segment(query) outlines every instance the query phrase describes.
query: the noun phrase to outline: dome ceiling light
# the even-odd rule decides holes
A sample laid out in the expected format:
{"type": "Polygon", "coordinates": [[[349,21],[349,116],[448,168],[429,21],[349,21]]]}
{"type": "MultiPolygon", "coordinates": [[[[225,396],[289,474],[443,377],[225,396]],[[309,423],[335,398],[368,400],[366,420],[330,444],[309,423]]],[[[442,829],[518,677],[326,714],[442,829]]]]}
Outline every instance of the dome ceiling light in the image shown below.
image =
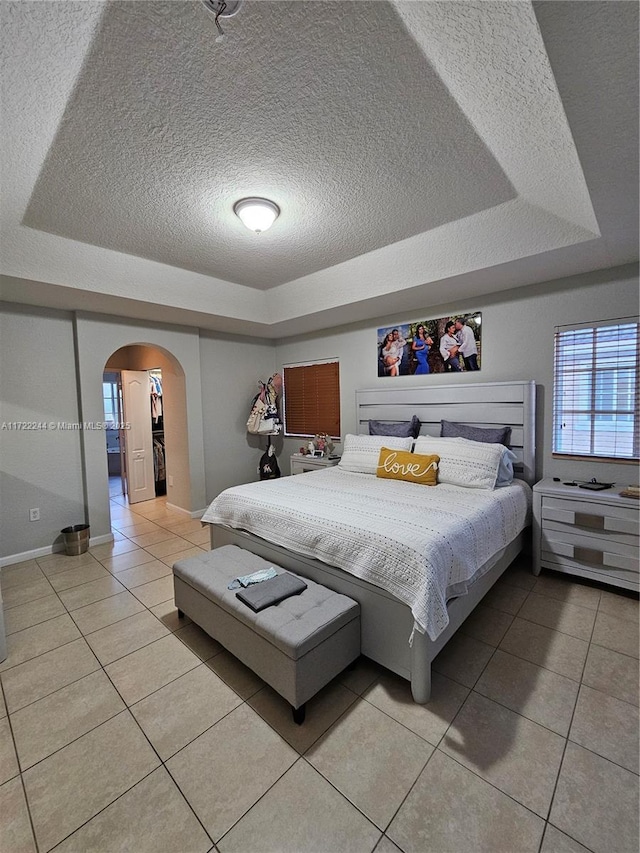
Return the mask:
{"type": "Polygon", "coordinates": [[[280,214],[280,209],[276,203],[267,199],[259,198],[244,198],[235,203],[233,209],[236,214],[248,229],[260,233],[269,229],[280,214]]]}

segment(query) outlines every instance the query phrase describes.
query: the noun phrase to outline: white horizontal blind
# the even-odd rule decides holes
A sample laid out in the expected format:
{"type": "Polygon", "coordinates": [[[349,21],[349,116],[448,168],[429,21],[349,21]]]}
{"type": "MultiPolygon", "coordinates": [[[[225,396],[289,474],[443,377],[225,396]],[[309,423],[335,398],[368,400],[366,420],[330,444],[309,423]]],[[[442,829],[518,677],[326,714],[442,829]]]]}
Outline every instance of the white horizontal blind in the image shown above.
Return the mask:
{"type": "Polygon", "coordinates": [[[640,455],[639,374],[639,325],[637,319],[556,330],[555,342],[553,416],[553,452],[558,454],[619,459],[637,459],[640,455]]]}

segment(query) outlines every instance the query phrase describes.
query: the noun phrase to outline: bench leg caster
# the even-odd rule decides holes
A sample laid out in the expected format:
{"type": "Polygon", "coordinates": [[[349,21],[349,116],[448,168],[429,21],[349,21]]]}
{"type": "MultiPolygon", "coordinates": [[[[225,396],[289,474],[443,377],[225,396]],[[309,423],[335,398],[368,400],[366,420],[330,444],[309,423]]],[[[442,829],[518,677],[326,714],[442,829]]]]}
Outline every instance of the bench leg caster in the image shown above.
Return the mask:
{"type": "Polygon", "coordinates": [[[302,725],[305,719],[306,708],[306,704],[302,704],[298,709],[292,707],[292,715],[294,722],[298,725],[302,725]]]}
{"type": "Polygon", "coordinates": [[[179,619],[183,619],[185,614],[184,613],[183,611],[178,608],[177,610],[177,614],[179,619]]]}

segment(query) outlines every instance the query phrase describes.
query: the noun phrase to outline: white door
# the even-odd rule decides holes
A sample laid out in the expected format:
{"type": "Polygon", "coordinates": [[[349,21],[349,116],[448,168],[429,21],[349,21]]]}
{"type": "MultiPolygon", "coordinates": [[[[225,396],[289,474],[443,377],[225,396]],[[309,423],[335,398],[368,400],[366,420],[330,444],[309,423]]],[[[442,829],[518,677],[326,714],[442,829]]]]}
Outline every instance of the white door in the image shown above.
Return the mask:
{"type": "Polygon", "coordinates": [[[126,464],[129,504],[155,498],[153,451],[151,425],[150,392],[149,379],[146,371],[122,371],[122,382],[124,413],[125,422],[130,424],[130,428],[124,430],[126,464]]]}
{"type": "Polygon", "coordinates": [[[119,425],[118,440],[119,450],[121,486],[123,496],[127,496],[128,492],[126,458],[126,442],[125,431],[123,427],[125,421],[123,404],[122,381],[122,375],[118,372],[117,393],[117,421],[119,425]]]}

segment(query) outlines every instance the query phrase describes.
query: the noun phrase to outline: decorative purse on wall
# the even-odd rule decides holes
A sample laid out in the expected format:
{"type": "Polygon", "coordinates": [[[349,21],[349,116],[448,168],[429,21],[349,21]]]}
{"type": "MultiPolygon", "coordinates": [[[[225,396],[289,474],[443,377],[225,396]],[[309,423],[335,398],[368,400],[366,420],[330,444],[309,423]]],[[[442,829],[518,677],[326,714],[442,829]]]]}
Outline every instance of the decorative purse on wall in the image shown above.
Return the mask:
{"type": "Polygon", "coordinates": [[[280,431],[281,427],[276,417],[263,417],[260,422],[257,430],[257,434],[262,435],[267,435],[276,434],[280,431]]]}
{"type": "Polygon", "coordinates": [[[278,374],[274,374],[265,384],[262,380],[259,384],[261,389],[254,399],[246,427],[248,433],[259,435],[274,435],[279,433],[282,427],[278,413],[277,402],[278,390],[281,386],[281,379],[278,374]]]}
{"type": "Polygon", "coordinates": [[[254,402],[246,426],[247,431],[251,434],[260,434],[260,427],[263,421],[263,416],[267,410],[267,406],[265,402],[258,397],[254,402]]]}

